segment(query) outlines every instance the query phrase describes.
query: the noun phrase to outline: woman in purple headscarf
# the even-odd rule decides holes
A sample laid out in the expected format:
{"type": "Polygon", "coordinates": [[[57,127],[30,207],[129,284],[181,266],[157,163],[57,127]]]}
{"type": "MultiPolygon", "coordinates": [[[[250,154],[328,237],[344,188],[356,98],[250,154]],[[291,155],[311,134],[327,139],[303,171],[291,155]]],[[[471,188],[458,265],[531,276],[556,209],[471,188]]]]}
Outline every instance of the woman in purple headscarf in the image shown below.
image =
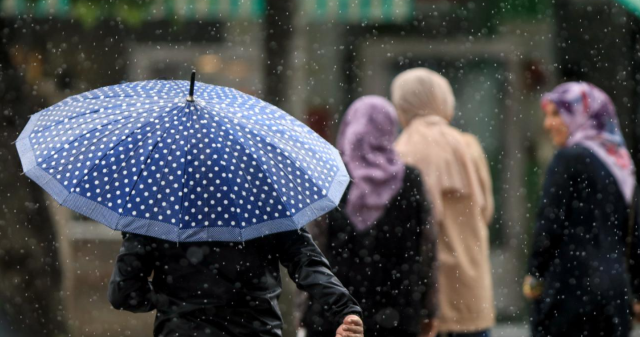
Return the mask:
{"type": "MultiPolygon", "coordinates": [[[[351,183],[338,208],[328,214],[325,228],[326,244],[323,250],[332,267],[335,274],[361,305],[366,335],[382,337],[427,336],[435,334],[434,319],[436,310],[435,295],[435,229],[430,223],[429,207],[418,170],[403,165],[393,149],[393,144],[397,134],[398,124],[394,107],[387,99],[377,96],[365,96],[355,101],[347,111],[343,119],[337,140],[337,146],[352,178],[351,183]]],[[[309,337],[333,336],[332,324],[324,314],[325,309],[312,303],[306,312],[303,322],[309,337]]]]}
{"type": "Polygon", "coordinates": [[[544,126],[558,150],[547,171],[535,231],[527,276],[524,285],[524,295],[534,301],[531,317],[532,336],[628,336],[631,325],[631,304],[628,294],[640,295],[640,254],[637,246],[638,222],[628,219],[636,182],[633,163],[622,136],[613,103],[607,94],[592,84],[584,82],[567,82],[542,97],[542,108],[545,114],[544,126]]]}

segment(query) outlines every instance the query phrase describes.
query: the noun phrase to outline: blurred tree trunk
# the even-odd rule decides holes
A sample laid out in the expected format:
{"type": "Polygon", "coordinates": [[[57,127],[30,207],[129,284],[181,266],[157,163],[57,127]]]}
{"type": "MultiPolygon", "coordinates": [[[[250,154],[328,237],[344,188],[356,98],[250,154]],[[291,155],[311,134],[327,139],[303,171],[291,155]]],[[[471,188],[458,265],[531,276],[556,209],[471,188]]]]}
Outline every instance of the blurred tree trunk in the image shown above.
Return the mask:
{"type": "Polygon", "coordinates": [[[632,153],[632,157],[635,163],[636,168],[640,168],[640,124],[639,120],[640,116],[640,19],[632,13],[628,13],[631,27],[629,41],[631,51],[631,67],[630,72],[633,85],[633,92],[630,107],[632,114],[630,121],[631,124],[630,128],[633,132],[631,137],[629,147],[632,153]]]}
{"type": "Polygon", "coordinates": [[[295,0],[266,0],[267,9],[265,19],[265,43],[264,47],[266,64],[265,83],[265,100],[270,103],[277,106],[282,107],[284,101],[287,100],[287,91],[289,79],[287,73],[291,71],[290,64],[291,43],[293,35],[293,16],[295,4],[295,0]]]}
{"type": "Polygon", "coordinates": [[[23,75],[11,62],[9,49],[11,46],[7,19],[0,17],[0,32],[2,40],[0,51],[0,273],[0,335],[9,337],[18,336],[60,336],[66,333],[61,304],[61,274],[57,251],[55,230],[47,209],[43,191],[23,174],[21,165],[14,142],[36,108],[30,89],[25,83],[23,75]]]}
{"type": "MultiPolygon", "coordinates": [[[[287,111],[292,108],[290,93],[293,68],[292,61],[294,52],[293,48],[295,0],[266,0],[267,9],[264,22],[265,32],[264,46],[265,70],[265,92],[264,97],[266,101],[287,111]]],[[[286,273],[285,269],[281,267],[283,289],[280,299],[280,307],[283,318],[283,337],[293,337],[297,334],[294,325],[294,303],[293,298],[295,291],[295,286],[286,273]]]]}

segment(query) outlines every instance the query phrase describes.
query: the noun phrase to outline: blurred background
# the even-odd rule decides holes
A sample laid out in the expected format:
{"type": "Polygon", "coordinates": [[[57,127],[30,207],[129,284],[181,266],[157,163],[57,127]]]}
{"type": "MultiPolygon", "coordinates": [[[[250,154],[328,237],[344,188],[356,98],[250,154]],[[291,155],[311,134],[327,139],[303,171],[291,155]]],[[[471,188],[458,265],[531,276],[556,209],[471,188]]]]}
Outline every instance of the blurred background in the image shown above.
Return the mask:
{"type": "MultiPolygon", "coordinates": [[[[237,88],[279,106],[332,142],[341,116],[352,100],[367,94],[389,95],[390,82],[396,74],[411,67],[426,66],[439,72],[450,80],[457,98],[455,125],[478,136],[488,156],[493,176],[497,211],[491,230],[493,276],[499,324],[493,334],[500,336],[526,336],[527,307],[520,290],[543,170],[554,150],[542,130],[542,115],[539,109],[539,96],[563,80],[588,80],[608,92],[616,104],[625,136],[637,165],[640,135],[640,0],[125,0],[0,0],[0,279],[0,336],[150,336],[154,314],[134,315],[112,310],[106,298],[107,285],[122,236],[58,205],[23,175],[14,142],[30,115],[73,94],[120,82],[163,78],[187,80],[193,68],[198,71],[198,81],[237,88]]],[[[287,281],[281,304],[286,325],[285,337],[294,336],[291,281],[287,281]]]]}

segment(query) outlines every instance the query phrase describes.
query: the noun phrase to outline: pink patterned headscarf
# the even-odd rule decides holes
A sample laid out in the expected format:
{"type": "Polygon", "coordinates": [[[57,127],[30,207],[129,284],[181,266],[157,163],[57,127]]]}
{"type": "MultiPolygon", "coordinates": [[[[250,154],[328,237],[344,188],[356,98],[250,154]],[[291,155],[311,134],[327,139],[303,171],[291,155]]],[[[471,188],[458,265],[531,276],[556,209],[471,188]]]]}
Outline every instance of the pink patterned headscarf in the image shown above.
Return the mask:
{"type": "Polygon", "coordinates": [[[405,173],[405,168],[393,148],[393,144],[397,135],[398,122],[394,106],[386,98],[371,95],[362,97],[353,102],[343,118],[337,139],[337,147],[353,181],[349,190],[345,211],[350,221],[358,231],[363,231],[371,227],[374,223],[383,213],[389,201],[399,192],[405,173]]]}
{"type": "Polygon", "coordinates": [[[600,158],[615,178],[627,203],[630,205],[636,183],[635,169],[621,132],[615,108],[609,96],[603,91],[591,83],[583,82],[568,82],[558,86],[552,91],[542,97],[542,105],[551,102],[555,104],[562,118],[569,130],[570,136],[565,146],[581,145],[589,149],[600,158]]]}

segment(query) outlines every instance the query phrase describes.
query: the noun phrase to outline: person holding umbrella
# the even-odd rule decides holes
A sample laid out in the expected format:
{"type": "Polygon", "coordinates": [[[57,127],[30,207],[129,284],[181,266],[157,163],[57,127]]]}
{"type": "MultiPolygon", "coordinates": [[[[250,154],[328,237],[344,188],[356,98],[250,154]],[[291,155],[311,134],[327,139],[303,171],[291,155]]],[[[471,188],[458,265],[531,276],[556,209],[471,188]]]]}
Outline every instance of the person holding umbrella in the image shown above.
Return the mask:
{"type": "Polygon", "coordinates": [[[327,261],[303,225],[336,207],[350,179],[338,151],[304,125],[276,107],[232,89],[196,83],[194,71],[190,81],[148,81],[127,83],[98,89],[69,98],[33,116],[16,142],[25,173],[48,192],[61,204],[123,233],[123,242],[109,286],[108,297],[114,308],[136,312],[157,311],[154,336],[163,337],[183,336],[280,337],[283,324],[277,301],[282,287],[278,264],[285,266],[298,287],[324,306],[333,320],[336,337],[360,337],[364,335],[361,308],[333,274],[327,261]]]}
{"type": "Polygon", "coordinates": [[[308,292],[313,299],[322,304],[330,317],[334,318],[331,325],[337,328],[336,337],[354,337],[363,336],[363,322],[359,318],[362,314],[358,305],[332,273],[327,261],[314,243],[310,234],[304,228],[299,231],[287,231],[247,241],[243,243],[201,242],[177,243],[132,233],[123,233],[124,239],[109,286],[108,297],[114,308],[134,312],[146,312],[157,310],[154,336],[267,336],[272,337],[281,336],[282,321],[278,307],[278,299],[281,289],[279,263],[285,267],[292,279],[301,290],[308,292]],[[153,273],[153,280],[147,280],[153,273]]]}

